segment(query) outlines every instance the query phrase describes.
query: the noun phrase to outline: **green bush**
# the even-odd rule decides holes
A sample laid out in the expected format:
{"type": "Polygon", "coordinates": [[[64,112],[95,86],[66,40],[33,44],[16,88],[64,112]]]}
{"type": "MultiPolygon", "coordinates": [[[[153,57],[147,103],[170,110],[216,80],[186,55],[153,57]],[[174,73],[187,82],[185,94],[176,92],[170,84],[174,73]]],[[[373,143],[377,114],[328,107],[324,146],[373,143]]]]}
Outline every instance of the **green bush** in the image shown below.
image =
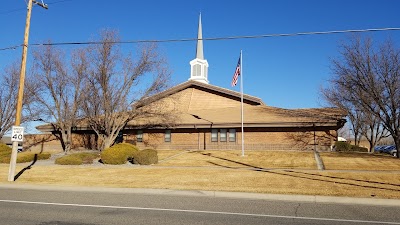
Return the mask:
{"type": "Polygon", "coordinates": [[[358,146],[352,145],[351,147],[351,151],[358,152],[368,152],[368,148],[358,146]]]}
{"type": "Polygon", "coordinates": [[[11,154],[12,149],[8,146],[6,144],[0,143],[0,155],[7,154],[11,154]]]}
{"type": "Polygon", "coordinates": [[[137,147],[133,145],[126,143],[121,143],[113,146],[102,151],[101,154],[101,161],[106,164],[115,164],[113,165],[121,164],[125,164],[128,160],[130,158],[134,158],[135,154],[139,151],[137,147]]]}
{"type": "Polygon", "coordinates": [[[11,158],[10,154],[8,155],[0,155],[0,163],[10,163],[10,158],[11,158]]]}
{"type": "Polygon", "coordinates": [[[351,150],[351,145],[349,143],[345,142],[338,141],[335,143],[335,147],[336,151],[343,152],[347,152],[351,150]]]}
{"type": "Polygon", "coordinates": [[[49,153],[39,153],[41,154],[34,153],[28,152],[24,152],[22,153],[18,153],[17,158],[17,163],[33,162],[32,161],[34,160],[35,154],[37,154],[37,160],[45,160],[50,158],[51,156],[51,154],[49,153]]]}
{"type": "Polygon", "coordinates": [[[74,154],[73,155],[69,155],[58,158],[55,160],[55,164],[62,165],[82,165],[83,163],[83,162],[82,158],[79,157],[74,154]]]}
{"type": "Polygon", "coordinates": [[[98,158],[98,154],[97,153],[93,153],[85,152],[83,153],[77,153],[68,155],[58,158],[55,160],[55,164],[62,165],[77,165],[88,164],[92,164],[94,159],[98,158]]]}
{"type": "Polygon", "coordinates": [[[84,153],[86,152],[82,153],[77,153],[76,155],[82,159],[84,165],[85,164],[92,164],[95,159],[99,157],[99,154],[94,152],[92,153],[88,152],[84,153]]]}
{"type": "Polygon", "coordinates": [[[157,151],[152,149],[147,149],[137,152],[133,159],[133,162],[136,164],[145,165],[149,165],[158,163],[158,158],[157,151]]]}
{"type": "Polygon", "coordinates": [[[343,152],[368,152],[368,149],[363,147],[352,145],[346,142],[336,142],[335,145],[336,151],[343,152]]]}
{"type": "MultiPolygon", "coordinates": [[[[0,163],[10,163],[10,161],[12,150],[11,148],[4,144],[0,144],[0,163]]],[[[35,153],[28,152],[24,152],[22,153],[18,153],[17,158],[17,163],[32,162],[34,159],[35,153]]],[[[51,154],[47,153],[42,153],[38,154],[38,160],[42,160],[49,159],[51,156],[51,154]]]]}

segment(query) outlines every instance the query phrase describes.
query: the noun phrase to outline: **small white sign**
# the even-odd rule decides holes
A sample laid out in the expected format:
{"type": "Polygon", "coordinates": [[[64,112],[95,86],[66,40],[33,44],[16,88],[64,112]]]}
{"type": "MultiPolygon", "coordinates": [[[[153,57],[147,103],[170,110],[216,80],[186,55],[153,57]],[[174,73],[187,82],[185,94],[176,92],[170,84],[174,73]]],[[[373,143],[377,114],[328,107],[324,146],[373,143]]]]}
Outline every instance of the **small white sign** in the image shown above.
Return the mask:
{"type": "Polygon", "coordinates": [[[24,131],[24,127],[18,126],[13,126],[12,128],[11,141],[16,142],[22,142],[23,140],[24,131]]]}

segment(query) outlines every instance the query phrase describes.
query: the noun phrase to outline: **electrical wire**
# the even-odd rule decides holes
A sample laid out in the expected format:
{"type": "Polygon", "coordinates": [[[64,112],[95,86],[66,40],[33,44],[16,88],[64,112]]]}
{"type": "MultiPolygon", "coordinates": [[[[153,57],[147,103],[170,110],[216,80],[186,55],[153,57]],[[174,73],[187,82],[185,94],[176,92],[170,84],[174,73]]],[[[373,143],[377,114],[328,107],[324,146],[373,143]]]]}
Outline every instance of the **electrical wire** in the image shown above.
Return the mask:
{"type": "MultiPolygon", "coordinates": [[[[19,9],[14,9],[6,11],[0,12],[0,15],[10,14],[10,13],[22,11],[26,11],[26,8],[17,8],[19,9]]],[[[56,4],[64,2],[72,1],[74,0],[59,0],[61,1],[57,1],[46,3],[48,5],[56,4]]]]}
{"type": "MultiPolygon", "coordinates": [[[[184,42],[201,40],[210,41],[224,40],[245,39],[254,39],[263,38],[282,37],[302,36],[311,35],[322,35],[333,34],[354,33],[369,32],[392,31],[400,31],[400,28],[373,28],[371,29],[363,29],[341,30],[328,31],[306,32],[291,33],[269,34],[259,35],[239,36],[219,37],[198,39],[196,38],[176,39],[154,40],[134,40],[126,41],[108,42],[115,44],[125,44],[148,43],[155,43],[178,42],[184,42]]],[[[104,42],[96,41],[94,42],[67,42],[45,43],[37,43],[31,44],[28,46],[51,46],[74,45],[90,45],[101,44],[104,42]]],[[[2,48],[1,47],[0,51],[6,50],[15,49],[23,45],[19,45],[10,47],[2,48]]]]}
{"type": "Polygon", "coordinates": [[[8,47],[4,48],[1,48],[0,51],[7,50],[15,50],[21,46],[23,45],[17,45],[15,46],[8,47]]]}

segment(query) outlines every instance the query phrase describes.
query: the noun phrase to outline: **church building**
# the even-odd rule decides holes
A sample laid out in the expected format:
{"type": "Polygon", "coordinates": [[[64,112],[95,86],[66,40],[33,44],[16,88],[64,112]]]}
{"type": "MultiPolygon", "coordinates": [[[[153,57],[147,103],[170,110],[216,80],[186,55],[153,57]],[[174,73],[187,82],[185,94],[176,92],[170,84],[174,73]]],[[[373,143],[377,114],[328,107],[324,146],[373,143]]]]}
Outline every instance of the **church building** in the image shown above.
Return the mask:
{"type": "MultiPolygon", "coordinates": [[[[204,56],[203,47],[201,15],[198,26],[198,37],[196,51],[196,58],[190,61],[191,70],[190,77],[187,81],[151,97],[150,102],[174,102],[173,106],[175,110],[177,121],[173,127],[158,129],[140,129],[137,123],[133,121],[127,125],[124,131],[124,141],[133,143],[142,148],[150,147],[158,150],[167,149],[209,150],[229,149],[227,150],[241,149],[242,141],[241,98],[241,93],[210,84],[208,78],[208,63],[204,56]]],[[[243,113],[244,145],[246,150],[278,150],[301,149],[314,149],[314,146],[318,146],[319,150],[328,150],[337,138],[337,132],[345,123],[344,115],[339,109],[331,108],[285,109],[268,106],[259,98],[243,94],[243,113]]]]}
{"type": "Polygon", "coordinates": [[[209,64],[204,57],[203,46],[201,17],[200,15],[198,27],[198,37],[196,51],[196,57],[190,63],[191,70],[189,80],[149,98],[148,105],[162,102],[174,110],[176,120],[173,126],[160,128],[146,128],[145,124],[141,124],[137,121],[130,121],[123,131],[123,141],[135,144],[141,149],[150,148],[158,150],[240,150],[243,143],[246,150],[305,150],[310,149],[329,150],[337,139],[337,130],[341,128],[346,121],[344,113],[335,108],[284,109],[266,105],[260,98],[243,94],[243,142],[242,141],[242,113],[241,93],[210,84],[208,70],[209,64]]]}

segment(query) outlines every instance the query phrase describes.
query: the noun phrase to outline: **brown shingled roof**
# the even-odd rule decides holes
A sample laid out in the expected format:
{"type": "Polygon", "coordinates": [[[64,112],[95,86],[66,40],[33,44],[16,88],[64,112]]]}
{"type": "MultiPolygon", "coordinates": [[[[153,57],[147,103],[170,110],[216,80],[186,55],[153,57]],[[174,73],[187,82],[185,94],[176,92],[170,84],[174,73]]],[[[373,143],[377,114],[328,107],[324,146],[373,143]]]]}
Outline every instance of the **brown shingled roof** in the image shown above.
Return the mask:
{"type": "MultiPolygon", "coordinates": [[[[338,121],[344,117],[344,116],[341,112],[331,108],[311,109],[285,109],[267,106],[258,106],[244,105],[244,127],[285,127],[314,126],[327,126],[334,127],[338,126],[338,121]]],[[[206,128],[215,127],[241,127],[241,107],[228,107],[210,110],[206,109],[202,110],[194,110],[186,112],[177,112],[178,122],[177,120],[175,128],[193,128],[193,126],[206,128]]],[[[132,127],[141,126],[142,122],[138,121],[132,121],[127,125],[132,127]]]]}
{"type": "MultiPolygon", "coordinates": [[[[189,105],[198,104],[191,107],[179,107],[173,112],[177,119],[175,123],[174,127],[179,128],[193,128],[194,126],[206,128],[213,127],[241,127],[241,120],[240,93],[216,86],[195,81],[187,81],[158,94],[149,97],[145,103],[147,105],[157,102],[163,99],[168,99],[170,96],[189,91],[188,98],[178,99],[176,103],[180,106],[187,104],[189,105]],[[216,96],[220,96],[216,108],[214,102],[211,107],[204,107],[210,104],[210,99],[216,99],[216,96]],[[203,96],[203,102],[198,103],[199,99],[194,97],[192,90],[197,90],[197,96],[203,96]],[[224,104],[228,99],[236,104],[224,104]]],[[[343,119],[346,115],[344,112],[336,108],[317,108],[295,109],[286,109],[268,106],[259,98],[244,94],[244,127],[294,127],[325,126],[338,128],[343,125],[343,119]]],[[[131,120],[126,127],[132,129],[145,126],[145,124],[157,124],[157,121],[163,121],[159,118],[150,117],[131,120]]],[[[38,127],[39,130],[44,130],[48,131],[53,128],[47,124],[38,127]]],[[[86,124],[81,124],[77,130],[84,130],[89,129],[86,124]]]]}
{"type": "MultiPolygon", "coordinates": [[[[146,104],[150,103],[169,96],[177,93],[183,90],[191,87],[201,89],[210,92],[219,93],[217,94],[223,95],[230,98],[239,100],[240,102],[241,94],[241,93],[224,88],[192,80],[190,80],[175,86],[167,90],[152,96],[147,99],[146,104]]],[[[256,105],[265,105],[265,104],[260,98],[245,94],[243,96],[244,103],[245,101],[247,104],[256,105]]]]}

